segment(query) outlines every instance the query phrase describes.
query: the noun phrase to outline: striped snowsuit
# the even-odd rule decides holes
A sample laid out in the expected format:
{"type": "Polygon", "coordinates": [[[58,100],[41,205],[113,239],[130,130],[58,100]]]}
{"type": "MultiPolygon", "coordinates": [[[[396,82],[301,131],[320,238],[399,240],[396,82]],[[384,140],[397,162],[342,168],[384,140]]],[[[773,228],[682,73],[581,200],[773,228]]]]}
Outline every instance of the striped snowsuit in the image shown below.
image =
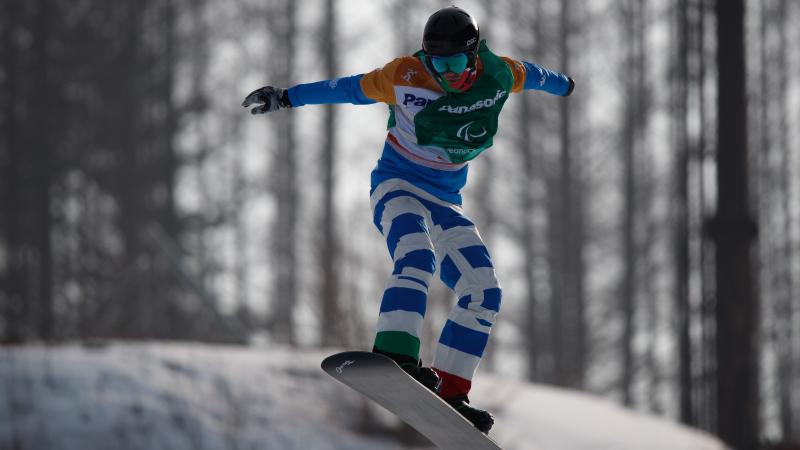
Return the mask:
{"type": "Polygon", "coordinates": [[[432,366],[443,379],[442,396],[446,397],[468,392],[472,378],[487,345],[490,330],[500,307],[501,292],[489,254],[474,224],[465,216],[459,206],[443,201],[401,179],[393,179],[381,183],[372,194],[371,203],[375,223],[385,238],[395,266],[382,298],[375,347],[394,354],[418,355],[422,325],[426,310],[427,293],[434,274],[438,268],[441,281],[456,293],[458,301],[453,307],[439,338],[432,366]]]}
{"type": "MultiPolygon", "coordinates": [[[[442,330],[436,349],[433,364],[443,381],[441,395],[446,398],[469,393],[472,378],[483,354],[501,302],[501,292],[489,254],[475,226],[462,212],[460,191],[466,183],[468,162],[456,162],[448,156],[451,149],[418,143],[414,117],[427,106],[446,94],[418,57],[406,56],[393,60],[385,66],[365,74],[295,86],[288,89],[289,100],[294,107],[310,104],[341,103],[368,104],[382,101],[390,107],[389,129],[381,158],[371,176],[371,203],[375,225],[385,238],[394,267],[382,297],[374,349],[418,362],[421,330],[427,304],[427,293],[437,269],[440,279],[456,293],[457,299],[442,330]]],[[[469,110],[491,105],[510,94],[532,88],[563,96],[568,90],[570,80],[565,76],[532,63],[501,57],[510,72],[511,82],[507,90],[498,90],[491,98],[481,99],[469,110]]],[[[482,135],[480,129],[470,131],[468,121],[459,130],[459,137],[469,138],[482,135]]],[[[479,84],[484,62],[478,58],[477,63],[479,84]]]]}

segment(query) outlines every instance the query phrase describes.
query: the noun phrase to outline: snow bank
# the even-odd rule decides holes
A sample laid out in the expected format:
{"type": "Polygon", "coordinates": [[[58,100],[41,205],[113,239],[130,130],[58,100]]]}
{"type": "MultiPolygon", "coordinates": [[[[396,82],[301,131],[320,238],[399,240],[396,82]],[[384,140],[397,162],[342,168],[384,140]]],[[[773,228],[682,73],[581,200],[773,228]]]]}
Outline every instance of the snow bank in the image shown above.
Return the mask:
{"type": "MultiPolygon", "coordinates": [[[[382,450],[407,448],[390,435],[359,432],[365,406],[363,399],[319,370],[321,358],[334,351],[297,351],[285,348],[267,349],[155,342],[151,343],[116,343],[88,348],[79,345],[10,347],[0,348],[0,448],[24,450],[147,449],[223,449],[382,450]]],[[[507,450],[539,449],[544,450],[724,450],[716,439],[663,420],[626,411],[609,402],[583,394],[532,385],[483,375],[476,381],[472,400],[496,413],[497,423],[491,435],[507,450]]],[[[367,409],[367,416],[382,424],[392,419],[389,415],[367,409]]]]}

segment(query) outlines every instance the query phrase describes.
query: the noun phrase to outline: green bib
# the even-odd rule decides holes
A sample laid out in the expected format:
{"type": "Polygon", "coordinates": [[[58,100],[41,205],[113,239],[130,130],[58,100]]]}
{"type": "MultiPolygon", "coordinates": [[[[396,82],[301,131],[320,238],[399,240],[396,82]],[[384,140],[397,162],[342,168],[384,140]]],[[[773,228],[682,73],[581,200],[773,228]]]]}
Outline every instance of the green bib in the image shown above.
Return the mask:
{"type": "MultiPolygon", "coordinates": [[[[417,141],[421,145],[430,145],[440,147],[446,151],[452,163],[462,163],[473,159],[492,145],[497,130],[499,114],[511,90],[514,81],[512,72],[506,63],[487,48],[485,41],[480,41],[478,55],[483,65],[483,73],[466,92],[448,93],[430,103],[414,117],[417,141]]],[[[415,56],[424,57],[420,51],[415,56]]]]}

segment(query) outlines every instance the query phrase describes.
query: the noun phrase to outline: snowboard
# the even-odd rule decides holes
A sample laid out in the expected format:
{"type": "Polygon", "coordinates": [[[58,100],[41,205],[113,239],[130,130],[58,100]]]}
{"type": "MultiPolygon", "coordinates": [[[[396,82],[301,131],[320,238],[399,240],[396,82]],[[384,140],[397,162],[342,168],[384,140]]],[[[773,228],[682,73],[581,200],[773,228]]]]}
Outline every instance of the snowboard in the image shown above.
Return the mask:
{"type": "Polygon", "coordinates": [[[376,353],[361,351],[350,351],[331,355],[323,360],[321,366],[324,371],[342,383],[366,396],[410,425],[440,448],[447,450],[503,450],[499,446],[438,396],[411,377],[390,358],[376,353]]]}

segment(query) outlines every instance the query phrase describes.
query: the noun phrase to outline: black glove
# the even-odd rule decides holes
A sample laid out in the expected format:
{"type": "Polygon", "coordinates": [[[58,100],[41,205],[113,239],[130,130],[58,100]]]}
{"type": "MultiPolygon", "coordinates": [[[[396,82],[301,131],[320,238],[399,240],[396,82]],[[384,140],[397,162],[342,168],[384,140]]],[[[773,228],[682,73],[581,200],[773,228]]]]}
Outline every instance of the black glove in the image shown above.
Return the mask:
{"type": "Polygon", "coordinates": [[[292,106],[288,98],[288,92],[286,89],[269,86],[265,86],[252,92],[246,97],[242,103],[243,108],[255,104],[261,105],[251,109],[251,114],[262,114],[284,108],[288,108],[292,106]]]}
{"type": "Polygon", "coordinates": [[[572,91],[573,92],[575,85],[575,84],[574,80],[570,77],[568,77],[569,81],[569,87],[566,93],[562,95],[565,97],[571,95],[572,91]]]}

